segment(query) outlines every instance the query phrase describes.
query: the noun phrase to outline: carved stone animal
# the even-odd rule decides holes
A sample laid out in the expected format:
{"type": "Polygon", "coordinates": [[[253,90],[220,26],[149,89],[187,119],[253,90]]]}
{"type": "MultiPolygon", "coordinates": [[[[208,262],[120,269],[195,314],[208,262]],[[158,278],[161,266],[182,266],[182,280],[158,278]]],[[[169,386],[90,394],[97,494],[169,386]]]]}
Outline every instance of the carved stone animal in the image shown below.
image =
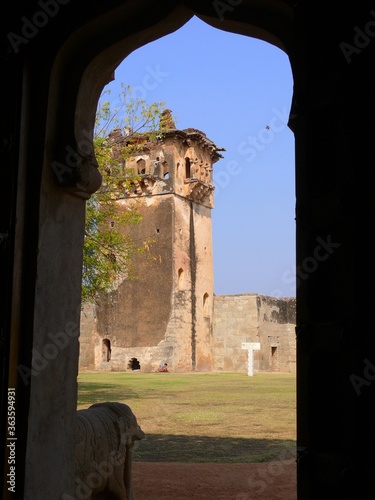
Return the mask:
{"type": "Polygon", "coordinates": [[[116,402],[106,402],[92,405],[87,409],[77,411],[76,430],[75,495],[75,499],[104,500],[135,500],[132,488],[132,461],[135,442],[143,439],[145,435],[138,424],[135,416],[128,405],[116,402]]]}

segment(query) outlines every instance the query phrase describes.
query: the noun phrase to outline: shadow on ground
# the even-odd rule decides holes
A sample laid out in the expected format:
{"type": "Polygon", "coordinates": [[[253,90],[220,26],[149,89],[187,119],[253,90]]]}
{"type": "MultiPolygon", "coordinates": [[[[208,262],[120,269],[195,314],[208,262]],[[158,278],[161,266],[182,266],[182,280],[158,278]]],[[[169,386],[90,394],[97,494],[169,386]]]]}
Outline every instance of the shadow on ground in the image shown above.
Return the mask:
{"type": "Polygon", "coordinates": [[[110,394],[110,401],[117,401],[139,399],[139,393],[121,385],[122,384],[105,383],[79,382],[79,408],[86,408],[95,403],[109,401],[108,397],[110,394]]]}
{"type": "Polygon", "coordinates": [[[222,438],[205,436],[148,434],[143,440],[138,442],[134,455],[134,461],[151,462],[173,462],[196,463],[244,463],[270,461],[277,458],[286,461],[295,459],[296,442],[288,440],[258,439],[223,437],[222,438]]]}

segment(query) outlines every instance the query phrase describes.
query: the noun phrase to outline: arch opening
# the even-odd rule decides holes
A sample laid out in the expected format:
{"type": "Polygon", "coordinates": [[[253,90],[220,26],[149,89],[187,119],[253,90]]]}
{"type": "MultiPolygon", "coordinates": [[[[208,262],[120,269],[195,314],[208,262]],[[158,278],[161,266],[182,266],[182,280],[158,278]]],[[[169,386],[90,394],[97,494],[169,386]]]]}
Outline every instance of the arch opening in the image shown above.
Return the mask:
{"type": "Polygon", "coordinates": [[[111,343],[109,339],[106,338],[102,340],[102,362],[110,362],[111,358],[111,343]]]}
{"type": "MultiPolygon", "coordinates": [[[[280,117],[280,113],[276,114],[269,119],[271,125],[266,124],[259,129],[255,143],[253,137],[248,138],[244,141],[238,139],[237,148],[237,152],[241,155],[240,160],[231,160],[225,166],[224,170],[219,172],[215,179],[215,171],[213,178],[215,185],[215,208],[214,213],[221,209],[218,219],[226,212],[224,219],[228,233],[234,227],[233,220],[229,220],[228,215],[228,210],[224,208],[220,209],[221,201],[230,190],[232,186],[236,185],[237,195],[232,204],[238,206],[237,215],[241,212],[240,205],[249,200],[248,190],[245,186],[251,185],[251,181],[241,179],[245,176],[244,168],[238,166],[240,161],[249,163],[253,168],[261,169],[257,164],[256,167],[251,164],[255,157],[259,163],[264,150],[270,151],[272,145],[276,143],[276,135],[287,129],[287,113],[283,110],[284,114],[280,117]],[[219,203],[217,201],[218,194],[220,196],[219,203]],[[253,152],[257,150],[256,154],[253,152]]],[[[176,173],[181,165],[182,169],[182,178],[185,172],[185,180],[189,180],[188,184],[197,182],[198,186],[211,183],[212,169],[208,162],[198,154],[189,146],[184,155],[180,158],[176,165],[176,173]]],[[[206,317],[210,316],[210,311],[214,301],[214,294],[218,292],[214,290],[205,293],[202,300],[203,288],[196,300],[201,310],[200,315],[206,317]],[[213,297],[211,301],[209,297],[213,297]]],[[[185,286],[189,290],[193,290],[192,275],[192,264],[190,263],[184,271],[179,267],[177,282],[177,286],[178,290],[182,290],[185,286]]],[[[167,172],[167,163],[164,159],[164,154],[156,155],[154,175],[164,179],[167,172]]],[[[204,254],[209,258],[212,248],[211,242],[205,242],[204,247],[204,254]]],[[[246,270],[248,266],[242,266],[241,272],[227,273],[228,275],[233,276],[245,275],[246,270]]],[[[186,227],[183,234],[181,228],[179,238],[183,239],[182,234],[186,237],[192,229],[186,227]]],[[[157,235],[169,235],[163,225],[161,230],[157,229],[157,235]]],[[[171,166],[171,172],[173,172],[172,181],[178,180],[178,175],[174,174],[173,166],[171,166]]],[[[253,246],[259,242],[262,238],[257,239],[248,244],[253,246]]],[[[262,206],[259,214],[260,218],[263,216],[262,212],[266,207],[262,206]]],[[[241,260],[237,255],[236,259],[230,259],[231,263],[241,260]]],[[[233,238],[227,238],[228,243],[233,244],[233,238]]],[[[242,226],[242,237],[244,233],[243,229],[246,225],[245,222],[242,226]]],[[[140,193],[135,185],[134,193],[140,193]]],[[[195,232],[194,238],[198,237],[198,232],[195,232]]],[[[247,246],[242,244],[238,246],[241,248],[247,246]]],[[[268,247],[277,246],[269,243],[268,247]]],[[[241,290],[241,293],[246,293],[246,290],[241,290]]],[[[292,202],[292,209],[294,212],[294,205],[292,202]]],[[[220,249],[220,244],[215,246],[220,249]]],[[[195,262],[193,257],[190,262],[195,262]]],[[[160,87],[164,83],[161,80],[160,87]]],[[[248,116],[244,117],[248,122],[248,116]]],[[[275,170],[271,173],[276,175],[275,170]]],[[[143,171],[138,168],[139,173],[143,171]]],[[[193,340],[192,344],[194,347],[195,343],[193,340]]],[[[161,262],[164,259],[157,259],[161,262]]],[[[269,188],[269,183],[265,186],[269,188]]],[[[278,289],[274,291],[278,294],[278,289]]],[[[190,125],[195,125],[194,122],[190,125]]],[[[150,274],[148,278],[150,281],[150,274]]],[[[277,182],[275,184],[277,188],[277,182]]]]}
{"type": "Polygon", "coordinates": [[[129,360],[128,365],[128,369],[132,370],[133,371],[140,370],[141,368],[140,362],[137,358],[133,357],[129,360]]]}
{"type": "MultiPolygon", "coordinates": [[[[93,61],[87,68],[84,74],[79,88],[77,102],[74,97],[70,102],[75,107],[72,114],[72,107],[64,111],[66,119],[60,120],[69,131],[69,134],[61,134],[57,147],[64,151],[66,144],[73,144],[79,153],[82,153],[82,145],[91,141],[87,139],[87,131],[92,129],[93,120],[96,109],[96,103],[104,86],[111,77],[112,71],[116,68],[120,61],[135,48],[140,47],[140,35],[135,35],[125,40],[115,40],[111,39],[112,48],[106,49],[97,57],[93,61]],[[105,61],[109,53],[111,57],[105,61]]],[[[164,35],[172,29],[170,23],[168,27],[160,25],[150,31],[150,38],[154,39],[164,35]]],[[[181,26],[183,23],[182,19],[193,16],[191,12],[187,13],[172,16],[172,26],[181,26]]],[[[87,196],[87,192],[94,190],[79,186],[73,189],[75,195],[87,196]]],[[[84,158],[90,158],[91,163],[87,170],[89,179],[92,167],[95,163],[91,155],[86,153],[81,155],[84,158]]],[[[106,26],[113,28],[114,23],[110,23],[106,26]]],[[[189,178],[191,173],[189,164],[189,178]]],[[[71,61],[76,60],[72,56],[71,61]]],[[[253,29],[249,27],[249,32],[253,29]]],[[[64,53],[64,58],[68,55],[64,53]]],[[[56,136],[59,135],[57,130],[56,136]]]]}

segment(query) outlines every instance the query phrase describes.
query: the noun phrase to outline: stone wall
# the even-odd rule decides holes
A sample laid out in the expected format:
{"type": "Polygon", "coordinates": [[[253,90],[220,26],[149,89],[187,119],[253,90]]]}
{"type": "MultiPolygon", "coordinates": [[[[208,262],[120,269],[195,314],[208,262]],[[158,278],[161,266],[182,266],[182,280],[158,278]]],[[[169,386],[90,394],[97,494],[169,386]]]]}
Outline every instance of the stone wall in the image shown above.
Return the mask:
{"type": "Polygon", "coordinates": [[[242,350],[241,346],[242,342],[255,342],[260,343],[260,351],[254,351],[254,371],[296,372],[295,311],[295,298],[277,298],[254,294],[241,294],[239,295],[216,295],[214,301],[213,345],[214,369],[226,371],[247,371],[247,362],[248,354],[247,350],[242,350]]]}
{"type": "MultiPolygon", "coordinates": [[[[242,349],[242,342],[260,342],[260,351],[254,351],[254,372],[296,372],[295,307],[295,298],[277,298],[255,294],[241,294],[239,295],[214,295],[213,306],[213,323],[203,337],[198,331],[199,349],[204,351],[210,360],[210,364],[200,364],[196,366],[197,371],[215,370],[220,371],[240,371],[247,372],[248,351],[242,349]]],[[[97,306],[85,306],[82,315],[80,345],[80,370],[104,370],[123,371],[130,370],[129,361],[134,358],[139,362],[141,371],[155,371],[160,361],[167,360],[172,371],[191,371],[191,352],[187,347],[191,339],[188,326],[188,317],[182,319],[182,308],[178,314],[179,307],[175,307],[164,338],[156,342],[149,341],[148,346],[145,340],[127,345],[124,341],[126,335],[124,330],[122,334],[119,322],[116,323],[116,336],[109,335],[108,330],[102,335],[96,316],[97,306]],[[106,360],[106,340],[110,340],[111,348],[110,359],[106,360]],[[119,337],[124,339],[120,342],[116,342],[119,337]]],[[[186,310],[188,314],[191,305],[189,300],[189,306],[186,310]]]]}
{"type": "Polygon", "coordinates": [[[95,306],[90,304],[84,304],[81,314],[80,331],[79,343],[80,347],[79,362],[79,366],[80,370],[94,370],[97,368],[95,358],[96,345],[98,341],[97,328],[97,319],[95,306]]]}

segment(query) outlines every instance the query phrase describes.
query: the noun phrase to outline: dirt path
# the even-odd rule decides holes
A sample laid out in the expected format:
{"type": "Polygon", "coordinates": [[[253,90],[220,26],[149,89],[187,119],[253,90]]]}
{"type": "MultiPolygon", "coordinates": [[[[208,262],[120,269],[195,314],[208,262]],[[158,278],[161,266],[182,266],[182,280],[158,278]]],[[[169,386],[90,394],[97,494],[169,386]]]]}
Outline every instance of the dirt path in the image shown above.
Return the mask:
{"type": "Polygon", "coordinates": [[[133,462],[133,475],[135,499],[140,500],[274,500],[296,500],[296,466],[293,460],[289,463],[277,461],[272,462],[245,464],[193,464],[171,463],[133,462]]]}

